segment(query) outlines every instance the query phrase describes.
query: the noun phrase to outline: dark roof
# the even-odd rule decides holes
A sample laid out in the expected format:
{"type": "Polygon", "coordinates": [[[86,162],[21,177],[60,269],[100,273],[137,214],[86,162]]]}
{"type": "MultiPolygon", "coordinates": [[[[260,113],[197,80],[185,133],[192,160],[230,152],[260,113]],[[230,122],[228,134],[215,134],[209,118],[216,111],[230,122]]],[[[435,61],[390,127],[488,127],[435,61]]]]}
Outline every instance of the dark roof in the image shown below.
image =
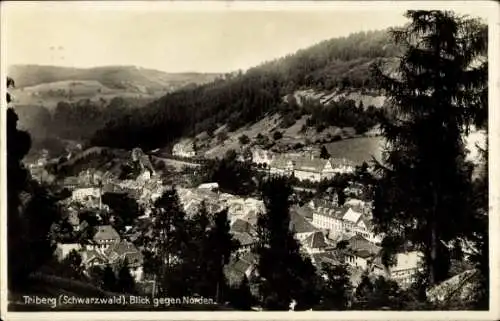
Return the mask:
{"type": "Polygon", "coordinates": [[[231,231],[233,232],[246,233],[253,234],[255,231],[255,229],[250,222],[239,218],[237,218],[231,225],[231,231]]]}
{"type": "Polygon", "coordinates": [[[306,218],[312,219],[313,217],[313,211],[309,206],[305,205],[299,207],[294,207],[294,209],[297,213],[298,214],[306,218]]]}
{"type": "Polygon", "coordinates": [[[95,241],[106,240],[120,240],[120,236],[116,230],[110,225],[102,225],[96,227],[96,232],[93,238],[95,241]]]}
{"type": "Polygon", "coordinates": [[[87,264],[91,262],[92,261],[97,260],[103,263],[107,263],[108,259],[99,252],[95,250],[89,250],[84,252],[85,253],[84,258],[84,264],[87,264]]]}
{"type": "Polygon", "coordinates": [[[120,261],[127,259],[129,265],[141,265],[143,261],[143,257],[141,252],[131,243],[125,240],[123,240],[120,242],[112,245],[105,251],[105,255],[108,256],[109,260],[113,262],[120,261]]]}
{"type": "Polygon", "coordinates": [[[255,239],[248,233],[244,232],[243,233],[237,232],[233,232],[233,234],[234,238],[238,240],[242,246],[246,246],[255,243],[255,239]]]}
{"type": "Polygon", "coordinates": [[[303,244],[307,247],[312,249],[325,248],[327,245],[325,241],[325,238],[322,232],[318,231],[317,231],[308,236],[304,241],[303,244]]]}
{"type": "Polygon", "coordinates": [[[324,252],[326,253],[318,253],[312,254],[312,256],[313,260],[316,265],[320,265],[323,263],[334,265],[337,265],[343,263],[341,262],[340,262],[336,256],[332,253],[324,252]]]}
{"type": "Polygon", "coordinates": [[[356,255],[360,257],[366,258],[372,256],[376,256],[380,252],[381,248],[360,235],[356,235],[348,240],[348,248],[356,255]]]}
{"type": "Polygon", "coordinates": [[[319,231],[319,230],[306,220],[304,217],[297,213],[297,211],[291,208],[290,213],[290,222],[289,227],[295,231],[295,233],[305,233],[319,231]]]}
{"type": "Polygon", "coordinates": [[[247,270],[253,265],[257,262],[256,256],[252,252],[247,252],[237,257],[233,257],[229,263],[224,266],[224,273],[230,284],[239,284],[243,278],[247,270]]]}

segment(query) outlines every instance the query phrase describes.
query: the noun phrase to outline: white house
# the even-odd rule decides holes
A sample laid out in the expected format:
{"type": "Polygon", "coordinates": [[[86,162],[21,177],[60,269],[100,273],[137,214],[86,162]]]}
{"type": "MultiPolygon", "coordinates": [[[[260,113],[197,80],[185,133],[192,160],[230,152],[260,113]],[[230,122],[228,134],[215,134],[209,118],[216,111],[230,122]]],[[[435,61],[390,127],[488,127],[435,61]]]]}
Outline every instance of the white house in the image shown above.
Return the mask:
{"type": "Polygon", "coordinates": [[[270,173],[271,175],[275,175],[292,176],[294,173],[294,164],[292,160],[287,158],[283,156],[279,156],[272,160],[272,161],[269,166],[270,166],[270,173]]]}
{"type": "Polygon", "coordinates": [[[305,180],[309,180],[315,182],[320,181],[324,179],[328,179],[332,178],[335,174],[335,172],[330,161],[331,160],[327,160],[319,158],[300,157],[295,161],[294,172],[294,176],[301,181],[305,180]]]}
{"type": "Polygon", "coordinates": [[[400,284],[401,287],[407,287],[416,281],[416,275],[421,268],[421,264],[423,260],[423,253],[416,251],[409,252],[401,253],[396,254],[395,261],[395,265],[389,268],[390,277],[395,281],[400,284]]]}
{"type": "Polygon", "coordinates": [[[347,209],[338,208],[334,208],[320,207],[313,210],[312,224],[316,227],[324,230],[328,230],[330,235],[341,235],[344,231],[342,219],[347,209]]]}
{"type": "Polygon", "coordinates": [[[258,148],[256,148],[252,150],[252,162],[255,164],[260,165],[264,164],[268,167],[271,163],[274,158],[274,156],[272,152],[258,148]]]}
{"type": "Polygon", "coordinates": [[[82,202],[86,201],[90,198],[100,198],[101,194],[101,192],[100,188],[96,187],[84,187],[86,188],[81,188],[77,189],[72,192],[72,197],[73,201],[78,201],[82,202]]]}
{"type": "Polygon", "coordinates": [[[214,183],[204,183],[198,186],[198,189],[205,189],[209,190],[216,191],[219,189],[219,184],[216,182],[212,182],[214,183]]]}
{"type": "Polygon", "coordinates": [[[350,173],[354,172],[355,168],[355,166],[354,162],[344,158],[330,158],[329,160],[333,169],[334,173],[350,173]]]}
{"type": "Polygon", "coordinates": [[[311,154],[311,156],[289,156],[291,155],[277,157],[273,159],[270,165],[270,170],[271,174],[282,175],[294,175],[299,181],[307,180],[315,182],[318,182],[324,179],[330,179],[339,173],[354,172],[354,167],[352,163],[346,160],[328,159],[324,159],[318,158],[311,154]]]}
{"type": "Polygon", "coordinates": [[[56,247],[55,254],[59,261],[61,261],[68,256],[69,253],[74,250],[79,253],[82,249],[81,245],[77,243],[58,243],[56,247]]]}
{"type": "Polygon", "coordinates": [[[172,155],[175,156],[189,158],[196,156],[196,152],[195,150],[194,143],[191,141],[181,141],[174,145],[172,151],[172,155]]]}

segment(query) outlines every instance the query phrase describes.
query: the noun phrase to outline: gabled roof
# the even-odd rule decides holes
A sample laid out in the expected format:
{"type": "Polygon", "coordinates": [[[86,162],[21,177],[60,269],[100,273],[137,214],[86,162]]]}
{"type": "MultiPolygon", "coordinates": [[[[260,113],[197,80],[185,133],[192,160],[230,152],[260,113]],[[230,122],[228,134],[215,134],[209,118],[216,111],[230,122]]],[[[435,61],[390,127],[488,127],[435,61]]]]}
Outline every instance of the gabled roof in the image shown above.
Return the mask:
{"type": "Polygon", "coordinates": [[[344,220],[352,223],[355,224],[359,221],[362,215],[362,214],[355,211],[350,208],[345,212],[345,213],[342,219],[344,220]]]}
{"type": "Polygon", "coordinates": [[[125,240],[123,240],[120,242],[112,245],[105,251],[105,255],[108,257],[111,262],[122,261],[126,259],[130,265],[138,265],[142,264],[143,258],[142,253],[131,243],[125,240]]]}
{"type": "Polygon", "coordinates": [[[381,247],[376,245],[360,235],[355,235],[349,239],[348,242],[348,248],[356,253],[364,251],[367,251],[373,255],[377,255],[380,251],[381,247]]]}
{"type": "Polygon", "coordinates": [[[305,205],[299,207],[298,206],[294,206],[293,209],[294,210],[300,215],[306,218],[312,219],[313,217],[313,211],[309,206],[305,205]]]}
{"type": "Polygon", "coordinates": [[[337,265],[341,263],[338,259],[334,254],[325,252],[326,253],[316,253],[311,255],[314,263],[317,265],[321,266],[322,263],[324,263],[332,265],[337,265]]]}
{"type": "Polygon", "coordinates": [[[342,208],[336,207],[332,208],[324,207],[317,207],[313,214],[318,215],[326,216],[338,219],[338,220],[342,220],[344,216],[348,210],[348,208],[342,208]]]}
{"type": "Polygon", "coordinates": [[[234,233],[247,233],[252,234],[255,232],[255,228],[251,225],[251,223],[245,220],[238,218],[231,224],[231,231],[234,233]]]}
{"type": "Polygon", "coordinates": [[[363,258],[374,257],[380,252],[381,248],[360,235],[356,235],[348,240],[348,248],[356,255],[363,258]]]}
{"type": "Polygon", "coordinates": [[[96,232],[93,237],[94,241],[109,240],[120,240],[120,236],[116,230],[110,225],[102,225],[96,227],[96,232]]]}
{"type": "Polygon", "coordinates": [[[311,249],[318,249],[327,247],[327,245],[325,239],[324,234],[319,231],[317,231],[308,236],[303,242],[303,244],[307,247],[311,249]]]}
{"type": "Polygon", "coordinates": [[[224,273],[230,284],[238,284],[243,278],[248,269],[252,267],[257,261],[256,255],[251,252],[247,252],[237,257],[232,257],[231,261],[226,265],[224,267],[224,273]]]}
{"type": "Polygon", "coordinates": [[[82,256],[82,262],[85,266],[86,265],[95,260],[96,260],[104,264],[105,263],[109,262],[108,261],[107,257],[95,250],[89,250],[84,252],[83,252],[81,258],[82,256]]]}

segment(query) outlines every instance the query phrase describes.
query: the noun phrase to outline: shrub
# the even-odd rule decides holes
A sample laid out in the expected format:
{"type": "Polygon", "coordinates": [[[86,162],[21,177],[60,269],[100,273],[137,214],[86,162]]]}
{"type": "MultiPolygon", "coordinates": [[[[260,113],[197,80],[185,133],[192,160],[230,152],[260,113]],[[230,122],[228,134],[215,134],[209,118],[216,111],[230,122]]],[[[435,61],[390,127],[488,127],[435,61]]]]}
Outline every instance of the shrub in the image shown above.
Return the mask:
{"type": "Polygon", "coordinates": [[[243,136],[242,134],[239,138],[239,141],[241,145],[245,145],[249,143],[250,141],[249,137],[248,136],[243,134],[243,136]]]}

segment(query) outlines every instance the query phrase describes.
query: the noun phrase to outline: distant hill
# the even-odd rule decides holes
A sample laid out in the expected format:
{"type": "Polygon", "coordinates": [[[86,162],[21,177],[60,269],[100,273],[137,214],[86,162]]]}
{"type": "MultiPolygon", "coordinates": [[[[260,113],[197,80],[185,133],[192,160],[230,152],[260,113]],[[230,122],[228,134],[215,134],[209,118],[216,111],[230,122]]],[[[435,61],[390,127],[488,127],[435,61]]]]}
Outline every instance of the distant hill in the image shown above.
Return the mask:
{"type": "Polygon", "coordinates": [[[161,71],[131,66],[110,66],[90,68],[74,68],[53,66],[31,65],[14,65],[9,68],[8,73],[15,81],[16,87],[21,88],[35,86],[43,84],[67,81],[95,81],[110,89],[116,89],[142,92],[164,90],[173,90],[193,83],[198,84],[208,82],[213,80],[219,75],[215,74],[193,73],[169,73],[161,71]]]}
{"type": "Polygon", "coordinates": [[[91,68],[87,69],[50,66],[30,65],[14,65],[9,68],[9,76],[15,80],[15,88],[9,91],[13,98],[13,104],[20,119],[20,127],[30,132],[35,143],[35,149],[47,146],[46,142],[47,138],[53,142],[57,139],[66,139],[83,141],[91,137],[97,129],[102,128],[107,122],[119,118],[125,114],[124,110],[131,110],[149,104],[165,94],[187,86],[191,86],[212,81],[220,76],[216,74],[190,73],[168,73],[156,70],[126,66],[115,66],[91,68]]]}
{"type": "Polygon", "coordinates": [[[328,40],[277,60],[266,62],[243,73],[234,73],[206,84],[179,90],[168,94],[129,115],[115,121],[96,133],[92,140],[92,145],[132,148],[138,146],[149,149],[165,146],[183,137],[195,135],[204,132],[211,136],[219,127],[225,127],[230,132],[246,128],[265,118],[277,113],[285,118],[283,125],[279,124],[279,128],[288,128],[304,116],[311,115],[311,120],[304,126],[315,128],[321,133],[325,127],[354,127],[361,132],[369,129],[376,121],[374,113],[365,116],[363,109],[358,109],[360,101],[369,103],[372,107],[380,108],[384,100],[381,94],[370,89],[376,87],[369,71],[373,63],[384,63],[389,70],[394,64],[394,60],[400,49],[393,44],[386,31],[374,31],[353,34],[347,37],[328,40]],[[320,95],[331,95],[330,100],[326,102],[312,97],[309,102],[301,103],[291,101],[284,98],[305,91],[311,91],[320,95]]]}
{"type": "Polygon", "coordinates": [[[17,105],[43,106],[52,109],[61,101],[74,102],[84,99],[89,99],[95,102],[108,101],[116,97],[139,100],[139,104],[144,105],[168,93],[187,86],[206,83],[215,80],[219,75],[215,74],[193,73],[167,73],[161,71],[130,66],[116,66],[89,68],[88,69],[34,65],[13,65],[8,69],[9,75],[15,80],[16,88],[11,92],[17,105]]]}

